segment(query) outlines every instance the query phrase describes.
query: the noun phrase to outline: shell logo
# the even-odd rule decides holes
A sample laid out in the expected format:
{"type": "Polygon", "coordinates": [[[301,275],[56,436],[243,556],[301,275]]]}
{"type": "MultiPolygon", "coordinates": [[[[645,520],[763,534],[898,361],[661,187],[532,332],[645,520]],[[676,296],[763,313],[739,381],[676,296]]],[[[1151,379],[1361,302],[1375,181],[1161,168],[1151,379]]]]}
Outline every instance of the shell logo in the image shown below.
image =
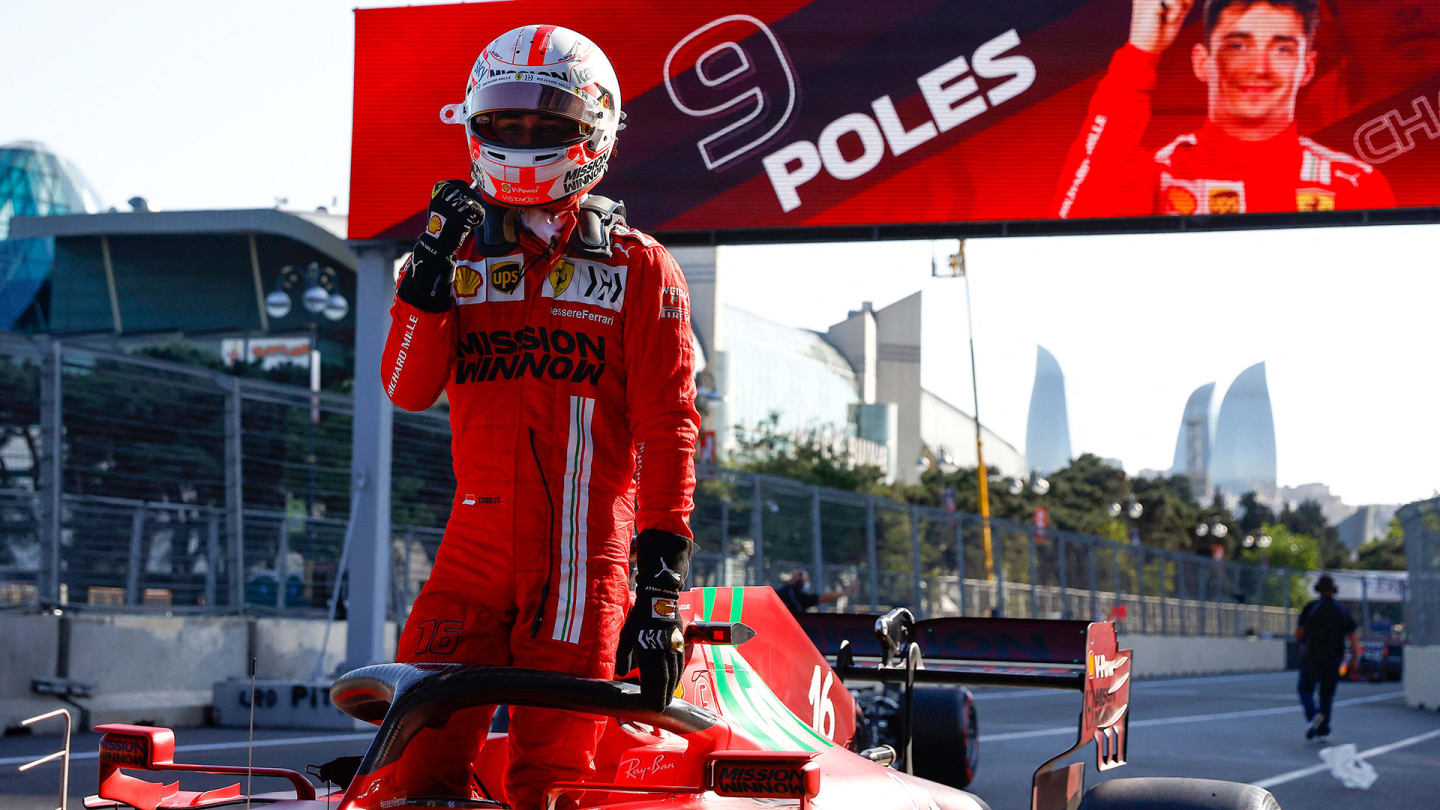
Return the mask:
{"type": "Polygon", "coordinates": [[[1173,186],[1166,189],[1164,193],[1167,201],[1172,210],[1177,214],[1186,215],[1195,214],[1197,207],[1197,201],[1195,195],[1188,189],[1178,186],[1173,186]]]}
{"type": "Polygon", "coordinates": [[[456,269],[455,282],[455,289],[458,296],[467,297],[475,295],[483,282],[483,276],[472,267],[468,265],[458,265],[456,269]]]}
{"type": "Polygon", "coordinates": [[[431,236],[438,236],[443,228],[445,223],[444,217],[437,213],[432,213],[427,223],[426,229],[426,233],[431,236]]]}

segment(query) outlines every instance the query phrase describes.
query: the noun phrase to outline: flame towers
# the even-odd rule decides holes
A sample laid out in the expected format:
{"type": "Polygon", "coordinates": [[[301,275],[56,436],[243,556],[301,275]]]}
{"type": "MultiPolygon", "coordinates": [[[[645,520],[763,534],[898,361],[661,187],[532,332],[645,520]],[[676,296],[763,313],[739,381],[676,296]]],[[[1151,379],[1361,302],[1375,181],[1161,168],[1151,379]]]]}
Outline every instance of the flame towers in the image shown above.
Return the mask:
{"type": "Polygon", "coordinates": [[[1187,400],[1176,441],[1172,473],[1188,476],[1197,500],[1213,487],[1235,497],[1251,490],[1268,499],[1277,493],[1275,433],[1264,362],[1248,367],[1238,375],[1225,393],[1212,435],[1210,419],[1215,383],[1207,383],[1196,389],[1187,400]]]}
{"type": "Polygon", "coordinates": [[[1031,469],[1044,473],[1050,473],[1068,466],[1071,459],[1071,450],[1063,372],[1054,356],[1043,347],[1037,346],[1036,372],[1028,412],[1025,454],[1031,469]]]}
{"type": "Polygon", "coordinates": [[[1252,490],[1262,495],[1273,495],[1276,491],[1276,450],[1274,424],[1264,366],[1263,361],[1245,369],[1231,384],[1221,404],[1215,434],[1210,471],[1212,486],[1237,495],[1252,490]]]}

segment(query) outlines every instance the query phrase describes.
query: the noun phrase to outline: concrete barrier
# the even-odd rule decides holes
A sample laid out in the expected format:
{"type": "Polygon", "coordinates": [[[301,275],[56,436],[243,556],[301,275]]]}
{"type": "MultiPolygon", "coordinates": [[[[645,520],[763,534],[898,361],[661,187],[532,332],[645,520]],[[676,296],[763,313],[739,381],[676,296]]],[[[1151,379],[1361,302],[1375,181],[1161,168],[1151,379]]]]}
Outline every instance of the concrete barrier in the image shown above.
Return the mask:
{"type": "MultiPolygon", "coordinates": [[[[328,684],[342,662],[347,623],[337,622],[331,631],[319,679],[313,675],[324,632],[323,619],[70,614],[67,648],[60,650],[61,621],[50,614],[0,616],[0,718],[8,728],[26,717],[61,705],[59,699],[33,694],[31,679],[61,676],[93,685],[93,696],[76,700],[90,711],[89,723],[142,721],[180,727],[214,722],[239,723],[237,711],[248,721],[249,684],[246,667],[251,654],[257,659],[257,689],[264,697],[256,706],[257,725],[288,727],[351,727],[352,722],[328,705],[328,684]]],[[[1135,677],[1150,678],[1284,670],[1285,639],[1124,635],[1119,644],[1135,650],[1135,677]]],[[[1440,647],[1408,647],[1407,652],[1407,700],[1440,707],[1440,676],[1421,677],[1421,672],[1440,673],[1440,647]]],[[[386,625],[386,655],[394,656],[395,626],[386,625]]]]}
{"type": "Polygon", "coordinates": [[[1404,653],[1404,670],[1403,679],[1406,704],[1412,707],[1433,710],[1440,710],[1440,645],[1406,645],[1404,653]]]}
{"type": "Polygon", "coordinates": [[[23,719],[54,709],[61,705],[55,698],[36,695],[32,692],[32,679],[57,675],[59,640],[59,618],[51,615],[20,615],[0,614],[0,663],[0,731],[19,725],[23,719]]]}
{"type": "MultiPolygon", "coordinates": [[[[305,681],[315,677],[315,665],[324,636],[325,619],[267,618],[254,619],[253,654],[256,658],[256,677],[263,679],[305,681]]],[[[336,621],[331,629],[320,674],[323,678],[335,674],[344,659],[348,622],[336,621]]],[[[387,622],[385,632],[386,660],[393,660],[396,636],[394,622],[387,622]]],[[[357,662],[356,666],[374,662],[357,662]]],[[[245,674],[243,670],[233,675],[245,674]]]]}
{"type": "MultiPolygon", "coordinates": [[[[256,658],[257,678],[286,683],[276,686],[289,699],[297,688],[317,689],[340,668],[346,643],[347,623],[338,622],[332,627],[319,679],[311,683],[324,634],[324,619],[252,618],[237,616],[175,616],[69,613],[63,619],[50,614],[0,615],[0,730],[18,725],[22,719],[64,705],[60,698],[34,693],[33,679],[60,677],[92,686],[91,695],[74,701],[88,713],[74,712],[75,728],[109,722],[140,722],[179,727],[209,724],[217,686],[232,679],[246,679],[250,656],[256,658]],[[61,650],[61,641],[68,633],[68,641],[61,650]]],[[[396,633],[393,621],[385,627],[387,661],[393,657],[396,633]]],[[[276,722],[283,727],[305,727],[315,719],[301,711],[289,722],[276,722]]],[[[332,709],[335,717],[322,717],[317,727],[335,727],[350,720],[332,709]]],[[[328,702],[328,694],[313,693],[317,701],[328,702]]]]}
{"type": "Polygon", "coordinates": [[[310,681],[269,679],[256,681],[252,691],[249,679],[233,679],[213,684],[213,722],[221,727],[247,727],[250,721],[252,701],[254,708],[254,725],[258,728],[319,728],[354,729],[369,725],[346,715],[334,707],[329,700],[330,680],[310,681]]]}
{"type": "Polygon", "coordinates": [[[183,726],[205,724],[212,699],[212,686],[217,679],[246,673],[248,634],[247,620],[242,617],[177,617],[138,615],[80,615],[71,618],[69,674],[73,679],[97,685],[92,698],[81,703],[89,707],[91,724],[120,722],[183,726]]]}
{"type": "Polygon", "coordinates": [[[1151,678],[1227,674],[1251,672],[1283,671],[1285,667],[1285,638],[1182,636],[1164,636],[1123,634],[1118,638],[1120,649],[1134,649],[1133,675],[1137,678],[1151,678]]]}

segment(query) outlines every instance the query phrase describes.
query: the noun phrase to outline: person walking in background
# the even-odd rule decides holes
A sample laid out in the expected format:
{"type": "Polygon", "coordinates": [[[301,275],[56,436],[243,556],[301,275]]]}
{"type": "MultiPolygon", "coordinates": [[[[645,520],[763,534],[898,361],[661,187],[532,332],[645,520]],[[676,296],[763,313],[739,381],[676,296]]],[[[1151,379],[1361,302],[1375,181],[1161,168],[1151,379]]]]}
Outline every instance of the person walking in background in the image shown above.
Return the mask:
{"type": "Polygon", "coordinates": [[[1333,698],[1338,683],[1347,637],[1351,643],[1352,661],[1358,662],[1361,652],[1356,623],[1348,611],[1333,598],[1337,590],[1334,579],[1327,574],[1320,577],[1314,587],[1320,597],[1304,606],[1299,617],[1296,636],[1301,646],[1298,689],[1307,724],[1306,738],[1326,738],[1330,734],[1333,715],[1333,698]],[[1319,704],[1317,709],[1314,694],[1319,686],[1319,704]]]}
{"type": "Polygon", "coordinates": [[[819,604],[834,602],[840,598],[855,593],[858,587],[858,582],[852,584],[846,589],[816,594],[811,590],[808,573],[804,568],[794,572],[786,584],[775,588],[782,601],[793,614],[797,615],[816,608],[819,604]]]}

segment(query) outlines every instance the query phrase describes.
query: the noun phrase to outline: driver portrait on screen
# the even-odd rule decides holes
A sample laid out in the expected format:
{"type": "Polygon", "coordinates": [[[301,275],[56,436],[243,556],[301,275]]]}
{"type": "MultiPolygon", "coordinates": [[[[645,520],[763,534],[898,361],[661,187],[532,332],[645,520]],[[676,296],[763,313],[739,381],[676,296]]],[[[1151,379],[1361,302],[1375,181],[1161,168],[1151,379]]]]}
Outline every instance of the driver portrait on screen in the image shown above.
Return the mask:
{"type": "Polygon", "coordinates": [[[1203,0],[1203,39],[1192,48],[1190,63],[1195,77],[1205,85],[1207,116],[1199,130],[1172,135],[1155,151],[1140,145],[1150,118],[1160,56],[1174,43],[1195,0],[1133,0],[1128,42],[1115,54],[1090,103],[1085,125],[1070,151],[1058,185],[1054,213],[1061,218],[1244,213],[1388,208],[1396,205],[1389,183],[1376,168],[1350,155],[1319,144],[1298,134],[1295,114],[1297,96],[1316,74],[1317,0],[1203,0]]]}

